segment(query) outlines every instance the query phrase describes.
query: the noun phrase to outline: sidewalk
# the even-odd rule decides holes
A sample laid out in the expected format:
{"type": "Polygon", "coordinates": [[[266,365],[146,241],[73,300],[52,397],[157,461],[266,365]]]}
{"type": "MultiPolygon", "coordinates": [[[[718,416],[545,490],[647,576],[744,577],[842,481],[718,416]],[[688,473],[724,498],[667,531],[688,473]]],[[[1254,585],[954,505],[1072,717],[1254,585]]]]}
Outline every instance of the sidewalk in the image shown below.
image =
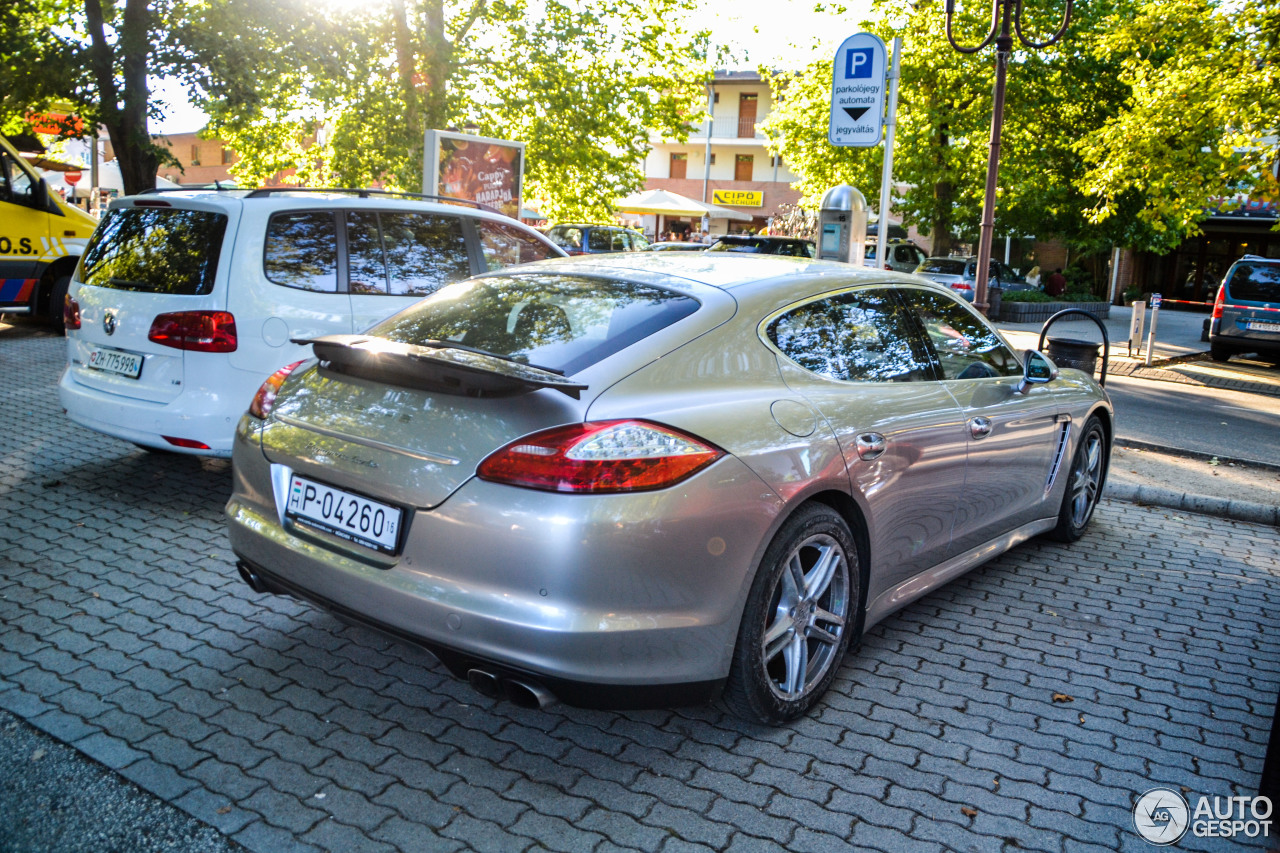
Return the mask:
{"type": "MultiPolygon", "coordinates": [[[[1144,321],[1142,346],[1131,352],[1127,343],[1133,309],[1126,306],[1112,306],[1109,318],[1103,321],[1110,343],[1107,374],[1280,396],[1280,371],[1266,362],[1237,357],[1226,363],[1214,363],[1208,356],[1209,343],[1201,340],[1203,323],[1208,315],[1197,312],[1163,309],[1159,312],[1150,366],[1146,365],[1146,343],[1153,313],[1148,308],[1144,321]]],[[[1049,330],[1048,338],[1062,338],[1100,343],[1102,338],[1097,325],[1085,317],[1071,316],[1055,322],[1049,330]]],[[[1042,328],[1041,323],[1006,323],[997,321],[996,325],[1011,343],[1019,349],[1036,348],[1042,328]]]]}

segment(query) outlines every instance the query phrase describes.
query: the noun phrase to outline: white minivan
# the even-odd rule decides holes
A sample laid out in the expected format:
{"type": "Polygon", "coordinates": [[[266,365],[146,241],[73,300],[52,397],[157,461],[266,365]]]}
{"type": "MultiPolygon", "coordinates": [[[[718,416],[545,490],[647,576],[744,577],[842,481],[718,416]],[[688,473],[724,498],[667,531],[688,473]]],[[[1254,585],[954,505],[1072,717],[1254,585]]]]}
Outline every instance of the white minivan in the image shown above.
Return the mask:
{"type": "Polygon", "coordinates": [[[482,272],[566,254],[537,231],[483,206],[455,200],[369,190],[276,189],[247,191],[195,190],[142,195],[114,201],[86,248],[69,289],[64,313],[69,360],[59,385],[59,398],[71,421],[147,448],[229,458],[236,423],[265,379],[282,366],[311,357],[311,347],[291,342],[334,333],[357,333],[445,285],[482,272]]]}

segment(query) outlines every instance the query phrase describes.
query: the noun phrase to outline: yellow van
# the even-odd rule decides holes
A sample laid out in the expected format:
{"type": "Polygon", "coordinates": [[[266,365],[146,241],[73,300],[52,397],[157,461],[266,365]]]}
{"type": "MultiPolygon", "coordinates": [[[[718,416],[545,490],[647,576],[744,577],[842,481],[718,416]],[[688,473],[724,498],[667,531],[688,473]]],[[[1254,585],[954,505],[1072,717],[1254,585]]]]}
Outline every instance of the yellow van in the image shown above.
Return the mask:
{"type": "Polygon", "coordinates": [[[62,329],[62,308],[69,281],[84,248],[97,223],[95,219],[82,211],[61,201],[4,137],[0,136],[0,313],[32,314],[48,318],[56,328],[62,329]]]}

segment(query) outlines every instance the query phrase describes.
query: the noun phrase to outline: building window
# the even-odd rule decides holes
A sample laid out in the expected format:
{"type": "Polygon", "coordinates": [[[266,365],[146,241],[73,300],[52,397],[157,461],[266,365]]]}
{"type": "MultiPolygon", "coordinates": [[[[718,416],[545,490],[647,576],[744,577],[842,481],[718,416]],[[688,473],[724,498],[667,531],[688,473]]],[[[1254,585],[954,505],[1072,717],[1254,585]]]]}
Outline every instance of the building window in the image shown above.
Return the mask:
{"type": "Polygon", "coordinates": [[[716,161],[716,155],[717,154],[713,153],[710,155],[709,164],[711,165],[715,165],[716,161]]]}
{"type": "Polygon", "coordinates": [[[233,163],[233,156],[231,151],[225,146],[221,148],[221,164],[226,165],[233,163]]]}
{"type": "Polygon", "coordinates": [[[200,165],[200,146],[197,144],[192,144],[190,152],[190,165],[200,165]]]}
{"type": "Polygon", "coordinates": [[[735,170],[734,181],[751,181],[753,178],[753,155],[738,154],[735,159],[735,170]]]}
{"type": "Polygon", "coordinates": [[[685,179],[687,176],[688,157],[686,153],[671,153],[670,158],[670,170],[669,177],[675,179],[685,179]]]}
{"type": "Polygon", "coordinates": [[[738,138],[753,138],[756,134],[756,126],[758,97],[757,93],[742,93],[739,98],[738,127],[738,138]]]}

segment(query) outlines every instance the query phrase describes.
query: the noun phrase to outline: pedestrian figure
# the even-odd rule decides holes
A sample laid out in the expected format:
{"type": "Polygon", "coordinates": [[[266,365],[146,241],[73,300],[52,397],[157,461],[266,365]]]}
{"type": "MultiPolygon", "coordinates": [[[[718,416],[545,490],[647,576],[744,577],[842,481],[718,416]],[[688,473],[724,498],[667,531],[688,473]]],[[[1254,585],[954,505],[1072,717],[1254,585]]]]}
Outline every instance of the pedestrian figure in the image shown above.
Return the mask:
{"type": "Polygon", "coordinates": [[[1065,292],[1066,280],[1061,268],[1057,268],[1054,272],[1050,274],[1046,282],[1045,291],[1049,296],[1060,296],[1065,292]]]}
{"type": "Polygon", "coordinates": [[[1034,265],[1026,276],[1025,281],[1033,288],[1040,289],[1041,281],[1041,270],[1039,265],[1034,265]]]}

